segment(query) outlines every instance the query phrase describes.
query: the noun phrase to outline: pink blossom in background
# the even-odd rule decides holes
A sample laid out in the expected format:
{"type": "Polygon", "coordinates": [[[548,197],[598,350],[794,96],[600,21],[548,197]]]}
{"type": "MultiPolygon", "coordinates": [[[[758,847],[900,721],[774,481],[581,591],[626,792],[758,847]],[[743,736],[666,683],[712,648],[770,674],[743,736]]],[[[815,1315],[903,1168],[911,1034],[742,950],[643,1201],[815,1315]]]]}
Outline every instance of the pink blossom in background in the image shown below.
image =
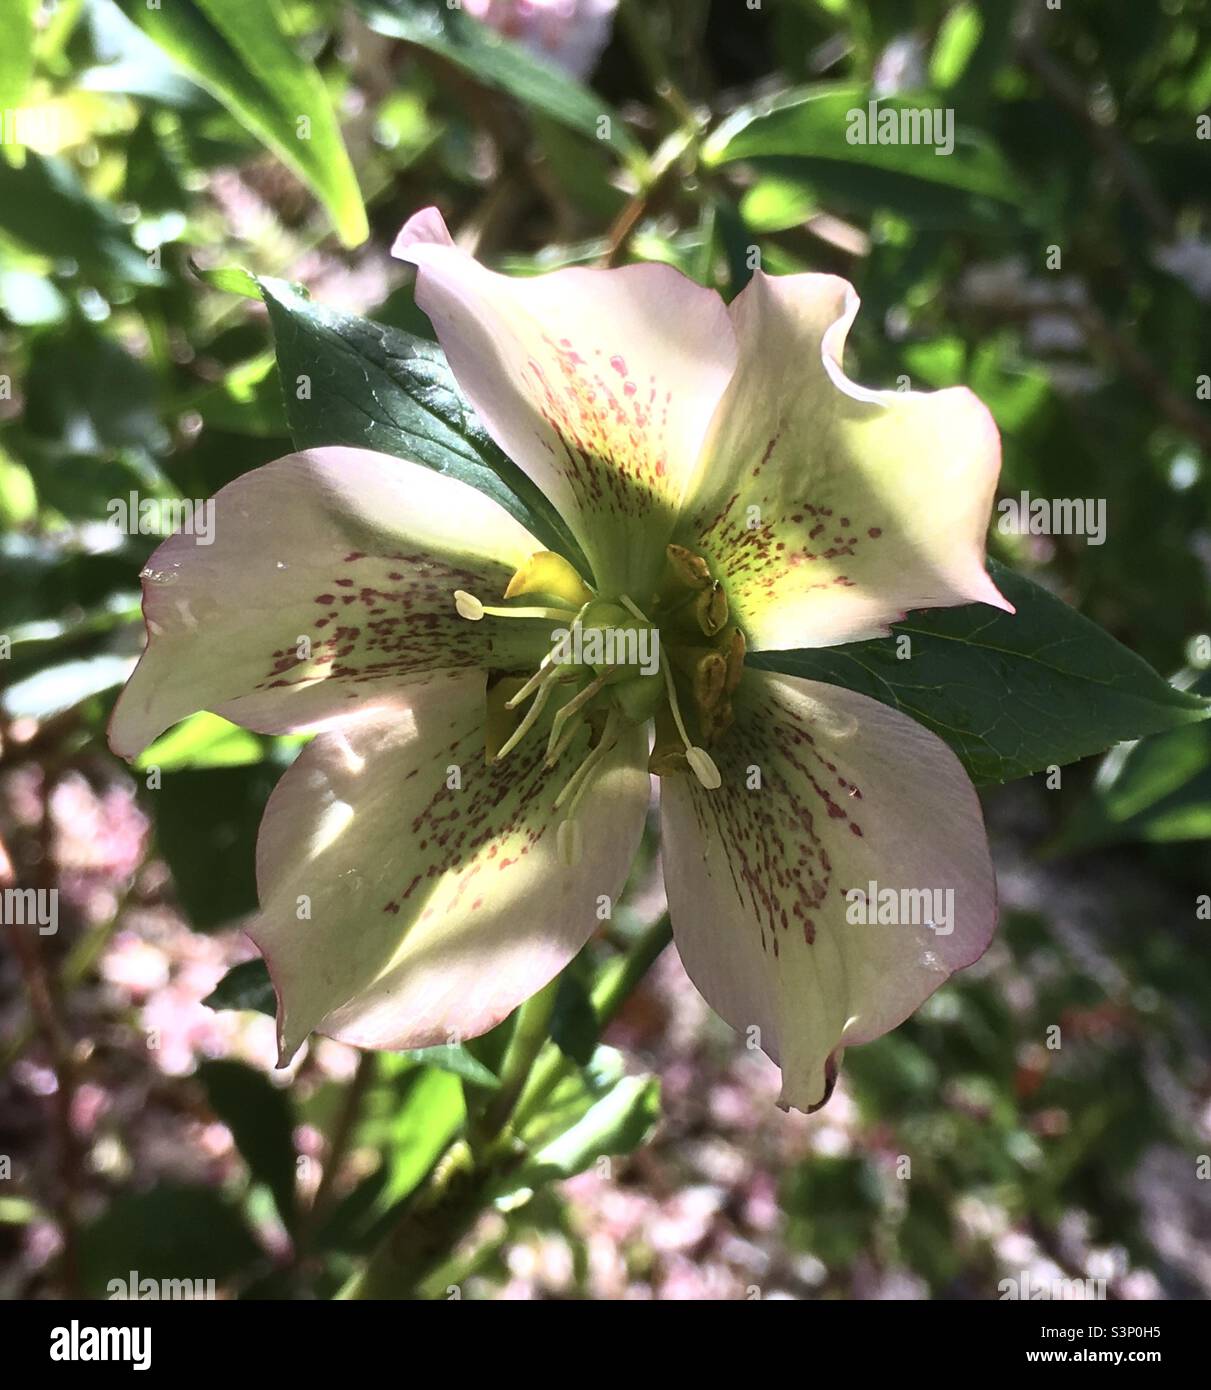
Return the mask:
{"type": "Polygon", "coordinates": [[[579,78],[588,78],[609,42],[617,0],[463,0],[463,8],[472,16],[579,78]]]}

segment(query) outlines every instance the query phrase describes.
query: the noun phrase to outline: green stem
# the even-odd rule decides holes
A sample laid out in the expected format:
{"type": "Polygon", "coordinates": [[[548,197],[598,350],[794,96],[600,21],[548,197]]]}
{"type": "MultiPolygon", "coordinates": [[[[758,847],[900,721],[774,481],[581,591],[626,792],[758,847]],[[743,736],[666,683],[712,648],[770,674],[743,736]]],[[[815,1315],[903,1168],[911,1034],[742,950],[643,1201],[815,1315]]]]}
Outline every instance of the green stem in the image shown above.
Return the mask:
{"type": "Polygon", "coordinates": [[[538,1056],[546,1041],[559,986],[558,975],[546,987],[523,1004],[501,1066],[500,1087],[489,1102],[476,1132],[478,1143],[490,1142],[498,1137],[509,1123],[538,1056]]]}
{"type": "MultiPolygon", "coordinates": [[[[360,1272],[342,1290],[339,1298],[361,1300],[409,1298],[474,1225],[501,1173],[522,1155],[506,1142],[540,1106],[560,1079],[575,1066],[546,1036],[558,986],[558,978],[523,1006],[503,1063],[501,1088],[475,1129],[473,1140],[457,1139],[436,1164],[429,1179],[360,1272]]],[[[671,938],[667,915],[638,937],[627,952],[604,968],[590,995],[600,1029],[607,1025],[671,938]]]]}
{"type": "MultiPolygon", "coordinates": [[[[594,985],[590,997],[596,1015],[599,1034],[607,1027],[631,993],[671,940],[671,930],[667,913],[640,935],[626,953],[610,962],[594,985]]],[[[561,1079],[573,1070],[574,1065],[554,1043],[549,1043],[539,1055],[513,1113],[513,1127],[518,1129],[531,1119],[561,1079]]]]}
{"type": "Polygon", "coordinates": [[[296,1245],[299,1255],[306,1250],[328,1212],[331,1196],[342,1165],[356,1132],[364,1101],[373,1084],[377,1068],[378,1053],[363,1051],[360,1055],[355,1073],[346,1089],[323,1166],[320,1179],[310,1207],[301,1215],[296,1245]]]}
{"type": "Polygon", "coordinates": [[[472,1225],[481,1208],[473,1155],[465,1140],[456,1141],[435,1166],[426,1185],[406,1207],[394,1227],[373,1253],[364,1269],[347,1283],[337,1297],[341,1300],[396,1300],[410,1297],[425,1274],[444,1258],[472,1225]]]}
{"type": "Polygon", "coordinates": [[[675,82],[664,48],[653,30],[648,12],[635,0],[622,0],[619,11],[619,21],[634,55],[643,69],[656,95],[666,102],[682,125],[696,125],[698,120],[691,104],[675,82]]]}

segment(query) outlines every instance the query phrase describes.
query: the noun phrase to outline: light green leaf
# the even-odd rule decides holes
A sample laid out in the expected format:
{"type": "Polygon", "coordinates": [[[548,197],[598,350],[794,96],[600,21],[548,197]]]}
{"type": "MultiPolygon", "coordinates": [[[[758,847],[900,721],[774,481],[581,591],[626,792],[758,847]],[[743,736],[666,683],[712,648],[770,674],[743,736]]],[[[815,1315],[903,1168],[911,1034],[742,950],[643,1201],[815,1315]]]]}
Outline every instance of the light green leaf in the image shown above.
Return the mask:
{"type": "MultiPolygon", "coordinates": [[[[943,154],[945,126],[933,129],[934,142],[878,143],[876,130],[867,129],[870,95],[863,87],[829,85],[795,90],[739,108],[708,139],[703,148],[703,161],[714,166],[737,160],[778,161],[770,167],[792,176],[797,166],[804,174],[831,166],[859,166],[873,173],[886,173],[898,181],[913,180],[1005,203],[1020,202],[1021,191],[1014,176],[987,136],[953,126],[953,150],[943,154]]],[[[895,112],[902,136],[904,121],[923,122],[925,114],[945,111],[945,106],[936,97],[927,94],[881,98],[877,112],[895,112]]]]}
{"type": "Polygon", "coordinates": [[[214,714],[199,713],[183,721],[148,747],[137,759],[135,766],[141,772],[153,767],[168,771],[191,767],[237,766],[262,761],[265,747],[257,736],[214,714]]]}
{"type": "Polygon", "coordinates": [[[393,1054],[376,1055],[376,1082],[367,1095],[356,1137],[357,1147],[379,1151],[383,1161],[338,1204],[315,1235],[315,1247],[351,1250],[370,1250],[391,1223],[391,1214],[416,1189],[462,1127],[467,1118],[460,1079],[449,1072],[417,1066],[393,1054]]]}
{"type": "Polygon", "coordinates": [[[933,86],[943,89],[952,86],[963,74],[980,40],[983,30],[983,20],[977,7],[968,0],[964,0],[945,14],[930,60],[930,80],[933,86]]]}
{"type": "Polygon", "coordinates": [[[630,1153],[644,1142],[660,1115],[660,1082],[655,1076],[626,1076],[623,1057],[613,1048],[598,1046],[589,1066],[561,1080],[543,1110],[523,1127],[520,1137],[531,1153],[524,1163],[505,1177],[493,1192],[496,1200],[510,1207],[540,1185],[572,1176],[588,1167],[600,1157],[630,1153]]]}
{"type": "Polygon", "coordinates": [[[747,191],[740,202],[740,212],[746,224],[755,232],[777,232],[801,225],[819,209],[819,201],[812,189],[800,182],[775,176],[759,178],[747,191]]]}
{"type": "Polygon", "coordinates": [[[33,74],[34,58],[34,20],[39,0],[12,0],[6,7],[3,42],[0,42],[0,111],[13,111],[21,106],[33,74]]]}
{"type": "Polygon", "coordinates": [[[369,235],[364,205],[327,91],[314,65],[300,55],[287,32],[278,0],[172,0],[154,9],[132,2],[128,11],[145,33],[163,48],[183,70],[225,106],[246,129],[272,150],[309,185],[325,206],[344,245],[359,245],[369,235]]]}
{"type": "Polygon", "coordinates": [[[8,685],[0,699],[0,709],[11,718],[25,717],[46,720],[65,712],[93,697],[115,688],[126,680],[132,668],[131,659],[110,653],[101,654],[48,666],[27,678],[8,685]]]}
{"type": "Polygon", "coordinates": [[[403,1051],[400,1055],[413,1061],[457,1076],[466,1081],[489,1090],[499,1089],[501,1083],[498,1077],[465,1047],[460,1045],[449,1045],[403,1051]]]}
{"type": "MultiPolygon", "coordinates": [[[[1067,852],[1126,842],[1166,843],[1211,838],[1211,723],[1180,728],[1111,751],[1099,770],[1093,789],[1049,848],[1052,852],[1067,852]]],[[[1211,676],[1204,676],[1197,687],[1205,692],[1211,685],[1211,676]]]]}
{"type": "Polygon", "coordinates": [[[622,1078],[572,1126],[533,1156],[533,1162],[522,1168],[520,1178],[532,1182],[538,1181],[540,1173],[546,1179],[571,1177],[589,1167],[598,1157],[629,1153],[642,1144],[659,1118],[660,1081],[654,1076],[628,1076],[622,1078]]]}
{"type": "Polygon", "coordinates": [[[256,280],[250,273],[238,266],[224,267],[208,270],[191,263],[191,268],[197,277],[219,290],[259,301],[261,297],[260,289],[256,280]]]}

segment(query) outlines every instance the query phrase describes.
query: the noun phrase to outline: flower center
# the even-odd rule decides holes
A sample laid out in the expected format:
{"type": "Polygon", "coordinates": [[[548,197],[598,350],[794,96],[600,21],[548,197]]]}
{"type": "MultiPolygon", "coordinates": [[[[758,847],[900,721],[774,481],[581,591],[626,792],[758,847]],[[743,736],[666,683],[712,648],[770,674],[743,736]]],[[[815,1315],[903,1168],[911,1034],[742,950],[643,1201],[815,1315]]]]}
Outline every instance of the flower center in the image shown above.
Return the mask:
{"type": "Polygon", "coordinates": [[[546,737],[545,764],[553,767],[587,726],[590,735],[588,751],[561,790],[554,805],[566,812],[557,834],[561,859],[571,864],[579,857],[580,835],[576,815],[596,772],[626,726],[655,721],[655,734],[648,769],[661,777],[691,772],[706,789],[717,789],[722,780],[708,748],[717,744],[733,723],[731,697],[740,682],[745,651],[744,635],[730,619],[727,595],[703,558],[679,545],[668,545],[662,580],[642,605],[628,593],[606,596],[595,593],[563,558],[547,551],[533,556],[511,579],[501,604],[489,605],[463,590],[453,594],[458,613],[467,620],[519,620],[515,632],[529,640],[494,642],[504,663],[489,687],[485,743],[489,760],[502,761],[528,737],[546,737]],[[538,640],[550,641],[546,652],[528,677],[517,675],[514,653],[538,640]]]}

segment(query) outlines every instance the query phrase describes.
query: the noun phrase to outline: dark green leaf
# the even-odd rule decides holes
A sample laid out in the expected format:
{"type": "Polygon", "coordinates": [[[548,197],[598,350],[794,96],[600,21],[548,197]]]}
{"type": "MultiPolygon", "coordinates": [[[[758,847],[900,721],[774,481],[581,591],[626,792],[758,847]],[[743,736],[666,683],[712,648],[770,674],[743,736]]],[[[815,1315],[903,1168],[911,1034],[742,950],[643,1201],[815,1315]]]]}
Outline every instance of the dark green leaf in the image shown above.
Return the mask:
{"type": "Polygon", "coordinates": [[[13,168],[0,158],[0,229],[38,253],[62,262],[74,262],[87,276],[125,280],[135,285],[159,285],[165,278],[132,243],[129,229],[110,206],[93,200],[82,187],[70,165],[59,159],[45,158],[27,150],[22,168],[13,168]]]}
{"type": "Polygon", "coordinates": [[[565,1055],[582,1067],[589,1064],[598,1040],[598,1019],[585,984],[569,970],[560,979],[550,1025],[550,1036],[565,1055]]]}
{"type": "MultiPolygon", "coordinates": [[[[765,177],[761,191],[753,190],[743,203],[745,215],[770,230],[796,225],[821,208],[865,217],[886,208],[922,227],[963,228],[1004,234],[1024,201],[1018,181],[986,133],[958,126],[934,128],[935,143],[880,143],[873,137],[851,143],[846,133],[860,134],[854,113],[863,113],[869,126],[869,92],[856,86],[828,86],[794,90],[738,109],[710,136],[703,150],[708,164],[747,160],[765,177]]],[[[876,109],[919,122],[926,112],[946,112],[948,104],[930,95],[883,97],[876,109]]]]}
{"type": "MultiPolygon", "coordinates": [[[[68,333],[41,341],[33,355],[29,373],[26,424],[34,435],[76,455],[105,454],[116,448],[153,449],[168,439],[157,415],[156,382],[148,367],[104,334],[76,329],[68,333]]],[[[75,484],[78,494],[74,505],[79,508],[89,487],[90,470],[85,467],[75,484]]],[[[126,495],[126,486],[102,491],[98,499],[126,495]]],[[[105,518],[103,506],[92,514],[97,521],[105,518]]],[[[104,488],[114,488],[114,479],[108,479],[104,488]]]]}
{"type": "Polygon", "coordinates": [[[273,1085],[263,1073],[236,1061],[218,1060],[201,1063],[197,1073],[206,1089],[210,1105],[220,1120],[228,1127],[253,1179],[265,1184],[273,1195],[280,1217],[288,1229],[293,1229],[297,1213],[295,1180],[296,1172],[296,1153],[293,1139],[294,1119],[290,1098],[284,1090],[273,1085]]]}
{"type": "Polygon", "coordinates": [[[202,1002],[211,1009],[253,1010],[272,1016],[276,1015],[276,998],[264,959],[258,958],[235,965],[227,972],[212,992],[202,1002]]]}
{"type": "Polygon", "coordinates": [[[237,1212],[216,1190],[207,1187],[165,1184],[145,1192],[126,1193],[117,1197],[97,1220],[81,1232],[80,1247],[81,1280],[87,1296],[98,1298],[116,1295],[107,1285],[118,1279],[128,1284],[132,1272],[141,1280],[223,1280],[237,1274],[261,1257],[260,1249],[237,1212]]]}
{"type": "Polygon", "coordinates": [[[817,1154],[784,1174],[781,1184],[781,1201],[787,1217],[787,1238],[792,1247],[812,1251],[831,1269],[843,1268],[856,1258],[870,1239],[883,1204],[877,1174],[868,1158],[817,1154]]]}
{"type": "Polygon", "coordinates": [[[1003,782],[1098,753],[1115,744],[1207,719],[1211,703],[1174,687],[1110,635],[1034,582],[992,561],[989,568],[1000,590],[1018,609],[1013,616],[981,604],[916,613],[894,627],[892,637],[825,649],[762,653],[750,658],[754,666],[845,686],[905,712],[950,744],[977,783],[1003,782]],[[898,656],[900,635],[911,638],[910,656],[898,656]]]}
{"type": "Polygon", "coordinates": [[[492,441],[461,394],[439,347],[403,331],[334,311],[309,301],[284,282],[267,278],[261,284],[273,327],[280,375],[292,435],[298,448],[340,445],[361,447],[412,460],[466,482],[495,499],[548,546],[576,559],[580,555],[557,514],[535,485],[492,441]]]}
{"type": "Polygon", "coordinates": [[[190,769],[163,774],[161,788],[146,791],[147,803],[153,815],[159,848],[170,868],[182,907],[194,926],[205,930],[257,910],[257,899],[254,868],[255,841],[264,806],[281,769],[265,763],[246,766],[190,769]]]}

